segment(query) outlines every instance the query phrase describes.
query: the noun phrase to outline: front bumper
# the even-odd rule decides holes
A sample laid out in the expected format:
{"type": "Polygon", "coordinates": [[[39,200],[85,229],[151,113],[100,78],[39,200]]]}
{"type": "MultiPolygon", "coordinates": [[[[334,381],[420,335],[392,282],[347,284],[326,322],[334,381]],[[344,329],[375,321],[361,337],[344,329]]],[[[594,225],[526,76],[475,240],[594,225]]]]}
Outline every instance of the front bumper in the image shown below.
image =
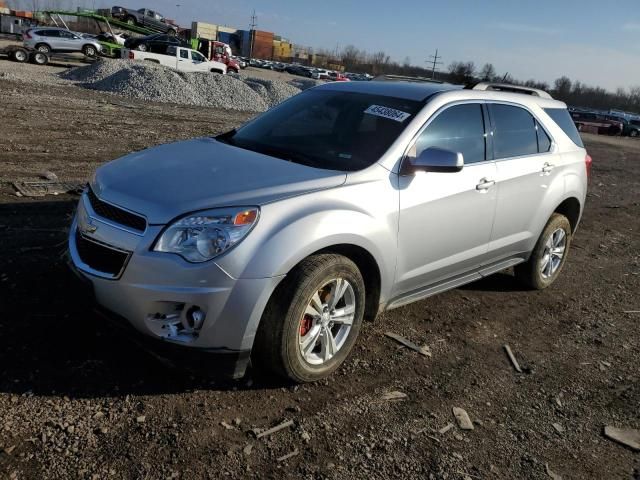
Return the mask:
{"type": "Polygon", "coordinates": [[[219,354],[228,359],[236,358],[240,369],[234,368],[234,376],[244,371],[262,313],[271,294],[282,277],[255,279],[235,279],[222,270],[215,262],[191,264],[176,255],[153,252],[152,247],[162,227],[151,225],[143,232],[133,233],[95,214],[85,193],[81,199],[70,230],[68,251],[71,266],[81,278],[89,282],[96,301],[110,318],[123,319],[136,330],[144,335],[182,349],[219,354]],[[80,256],[77,235],[78,229],[93,242],[106,245],[129,254],[121,272],[116,275],[106,275],[88,266],[80,256]],[[194,310],[204,313],[204,320],[198,325],[189,322],[189,316],[194,310]],[[88,220],[91,228],[85,228],[88,220]]]}

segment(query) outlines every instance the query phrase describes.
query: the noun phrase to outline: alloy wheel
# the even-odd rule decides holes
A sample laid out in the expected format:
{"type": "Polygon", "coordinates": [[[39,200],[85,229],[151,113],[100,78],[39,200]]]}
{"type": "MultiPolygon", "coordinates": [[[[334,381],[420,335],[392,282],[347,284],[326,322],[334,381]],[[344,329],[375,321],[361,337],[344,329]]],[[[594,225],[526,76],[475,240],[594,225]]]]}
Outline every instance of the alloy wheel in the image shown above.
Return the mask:
{"type": "Polygon", "coordinates": [[[557,229],[550,235],[545,244],[544,252],[540,264],[540,271],[543,278],[548,279],[552,277],[558,270],[562,263],[565,254],[567,237],[564,229],[561,228],[557,229]]]}
{"type": "Polygon", "coordinates": [[[315,292],[311,298],[300,322],[298,336],[300,352],[304,360],[310,365],[322,365],[331,360],[345,344],[352,327],[356,311],[356,297],[352,285],[346,280],[342,278],[337,278],[328,282],[315,292]]]}

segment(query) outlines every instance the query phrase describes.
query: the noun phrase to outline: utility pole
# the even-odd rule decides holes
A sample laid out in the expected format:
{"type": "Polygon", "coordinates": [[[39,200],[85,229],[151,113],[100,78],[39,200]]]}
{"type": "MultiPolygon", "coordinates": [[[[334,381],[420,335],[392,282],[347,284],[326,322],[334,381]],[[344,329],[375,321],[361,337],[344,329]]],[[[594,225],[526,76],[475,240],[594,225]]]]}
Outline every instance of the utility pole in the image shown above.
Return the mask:
{"type": "Polygon", "coordinates": [[[432,74],[431,79],[435,79],[435,75],[437,66],[443,64],[443,62],[438,60],[443,58],[442,57],[438,55],[438,49],[436,49],[435,54],[436,55],[430,55],[428,60],[425,62],[432,65],[432,74]]]}
{"type": "Polygon", "coordinates": [[[254,9],[251,16],[250,31],[250,45],[249,58],[249,62],[251,62],[253,51],[255,35],[255,27],[257,27],[257,17],[254,9]]]}

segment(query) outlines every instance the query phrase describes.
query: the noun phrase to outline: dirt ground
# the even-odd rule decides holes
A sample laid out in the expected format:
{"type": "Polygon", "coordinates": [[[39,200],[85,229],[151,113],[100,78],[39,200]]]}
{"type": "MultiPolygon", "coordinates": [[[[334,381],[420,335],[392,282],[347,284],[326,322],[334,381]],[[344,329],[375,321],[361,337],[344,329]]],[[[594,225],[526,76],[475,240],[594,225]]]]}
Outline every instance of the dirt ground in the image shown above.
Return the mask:
{"type": "Polygon", "coordinates": [[[353,354],[342,369],[326,382],[298,387],[250,377],[236,383],[205,380],[165,366],[105,324],[73,285],[63,259],[67,227],[77,196],[63,195],[32,200],[16,196],[10,180],[36,180],[43,171],[55,172],[61,180],[85,182],[97,165],[126,153],[159,143],[222,132],[246,120],[246,114],[163,104],[148,104],[68,86],[24,85],[0,78],[0,308],[0,478],[150,478],[281,478],[330,479],[356,478],[501,479],[640,479],[640,455],[603,437],[604,425],[640,429],[640,313],[640,141],[585,137],[594,165],[588,205],[562,277],[546,292],[523,291],[507,272],[388,313],[365,326],[353,354]],[[475,430],[438,432],[454,420],[451,407],[464,407],[474,422],[475,430]],[[390,330],[432,349],[432,358],[423,357],[383,336],[390,330]],[[294,425],[260,440],[253,437],[250,429],[270,427],[291,419],[294,425]],[[525,372],[516,374],[502,349],[509,343],[525,372]],[[383,394],[400,390],[408,397],[395,403],[381,399],[383,394]]]}

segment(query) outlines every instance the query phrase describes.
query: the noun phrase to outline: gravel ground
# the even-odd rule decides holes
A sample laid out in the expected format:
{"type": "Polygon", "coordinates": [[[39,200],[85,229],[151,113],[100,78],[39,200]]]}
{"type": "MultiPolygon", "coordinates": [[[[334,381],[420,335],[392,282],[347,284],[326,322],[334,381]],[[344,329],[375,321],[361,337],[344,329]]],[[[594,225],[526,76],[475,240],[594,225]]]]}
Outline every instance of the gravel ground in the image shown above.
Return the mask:
{"type": "MultiPolygon", "coordinates": [[[[603,425],[640,428],[639,314],[625,312],[640,310],[640,141],[584,136],[595,163],[588,205],[564,272],[556,284],[542,293],[520,290],[509,271],[388,313],[364,327],[353,354],[337,374],[325,382],[297,387],[250,376],[238,383],[209,382],[161,364],[95,316],[69,278],[63,257],[67,226],[77,198],[66,195],[31,200],[17,198],[7,182],[18,178],[35,180],[46,169],[54,172],[63,180],[86,181],[95,166],[128,152],[159,143],[222,132],[251,117],[246,112],[127,99],[67,84],[43,86],[0,78],[0,95],[4,106],[0,145],[0,309],[0,478],[31,479],[227,478],[374,479],[418,478],[456,480],[497,479],[551,479],[550,471],[567,479],[639,479],[639,454],[602,437],[603,425]],[[431,348],[432,358],[424,358],[383,336],[390,330],[431,348]],[[465,408],[474,424],[474,430],[442,429],[455,422],[451,407],[465,408]],[[272,427],[290,419],[294,425],[258,440],[252,430],[272,427]],[[509,343],[525,372],[515,373],[501,347],[509,343]],[[402,392],[406,397],[388,400],[391,392],[402,392]]],[[[32,74],[4,61],[21,79],[32,74]]]]}
{"type": "Polygon", "coordinates": [[[318,83],[314,81],[306,82],[259,78],[235,75],[219,75],[207,73],[185,73],[158,65],[124,60],[101,59],[92,65],[73,69],[61,74],[62,78],[78,83],[82,87],[144,100],[220,108],[253,112],[262,112],[305,89],[318,83]]]}

